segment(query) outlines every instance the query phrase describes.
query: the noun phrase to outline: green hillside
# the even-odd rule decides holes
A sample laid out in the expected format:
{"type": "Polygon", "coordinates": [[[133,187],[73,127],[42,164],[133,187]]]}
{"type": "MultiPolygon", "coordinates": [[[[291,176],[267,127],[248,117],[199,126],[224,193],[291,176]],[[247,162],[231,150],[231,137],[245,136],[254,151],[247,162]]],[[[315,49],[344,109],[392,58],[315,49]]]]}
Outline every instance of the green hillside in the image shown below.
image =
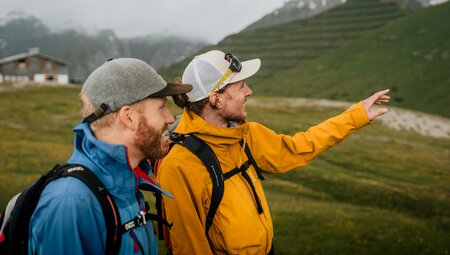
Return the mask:
{"type": "Polygon", "coordinates": [[[448,105],[450,98],[450,2],[421,10],[397,20],[358,39],[353,40],[340,49],[333,50],[317,59],[307,62],[303,62],[285,72],[279,72],[272,77],[260,82],[253,87],[257,94],[288,96],[299,96],[319,98],[337,98],[352,101],[377,90],[388,87],[392,89],[394,99],[393,103],[399,106],[428,112],[450,117],[450,109],[448,105]]]}
{"type": "MultiPolygon", "coordinates": [[[[308,166],[282,175],[267,175],[263,184],[273,217],[275,233],[275,246],[278,254],[420,254],[448,254],[450,250],[450,174],[450,140],[425,137],[405,131],[395,131],[375,122],[332,149],[321,155],[308,166]]],[[[27,185],[57,162],[63,162],[71,155],[73,134],[70,130],[79,120],[77,96],[79,88],[36,87],[0,92],[0,164],[0,207],[4,206],[7,199],[27,185]]],[[[261,122],[279,132],[290,134],[307,128],[342,111],[336,108],[286,107],[280,108],[272,107],[264,102],[284,99],[267,98],[256,98],[257,102],[248,107],[250,119],[261,122]]]]}
{"type": "MultiPolygon", "coordinates": [[[[450,109],[448,105],[450,98],[450,3],[410,12],[400,9],[395,3],[375,0],[351,0],[346,3],[312,18],[305,20],[300,20],[249,32],[244,32],[229,36],[217,45],[208,47],[200,52],[216,48],[226,51],[235,52],[242,60],[259,57],[262,61],[262,67],[256,76],[248,81],[256,95],[324,98],[354,101],[374,91],[388,87],[392,89],[393,99],[392,104],[403,107],[450,117],[450,109]]],[[[161,70],[165,78],[170,80],[182,74],[183,69],[192,57],[169,68],[161,70]]]]}
{"type": "MultiPolygon", "coordinates": [[[[270,77],[274,74],[290,68],[301,62],[316,58],[336,48],[340,47],[347,42],[363,35],[369,31],[381,27],[391,20],[395,19],[403,15],[404,11],[400,10],[397,4],[383,2],[376,0],[351,0],[346,3],[307,20],[299,20],[253,31],[245,31],[227,37],[217,45],[206,48],[200,52],[204,52],[210,49],[219,49],[236,53],[241,59],[260,58],[264,66],[251,82],[258,83],[270,77]]],[[[187,59],[167,69],[160,70],[164,77],[170,80],[181,74],[192,57],[188,57],[187,59]]]]}

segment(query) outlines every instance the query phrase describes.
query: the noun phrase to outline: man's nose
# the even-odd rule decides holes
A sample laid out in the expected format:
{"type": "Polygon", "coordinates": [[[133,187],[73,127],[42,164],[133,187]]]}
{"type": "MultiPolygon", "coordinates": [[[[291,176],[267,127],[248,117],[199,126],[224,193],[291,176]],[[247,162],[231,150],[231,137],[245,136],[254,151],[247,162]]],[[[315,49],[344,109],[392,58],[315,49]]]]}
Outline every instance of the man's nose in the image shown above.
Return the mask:
{"type": "Polygon", "coordinates": [[[245,96],[247,97],[252,96],[253,93],[251,89],[246,82],[245,84],[244,82],[245,89],[246,87],[245,96]]]}
{"type": "Polygon", "coordinates": [[[169,109],[167,109],[165,113],[165,119],[167,124],[171,124],[175,122],[175,118],[173,114],[171,113],[169,109]]]}

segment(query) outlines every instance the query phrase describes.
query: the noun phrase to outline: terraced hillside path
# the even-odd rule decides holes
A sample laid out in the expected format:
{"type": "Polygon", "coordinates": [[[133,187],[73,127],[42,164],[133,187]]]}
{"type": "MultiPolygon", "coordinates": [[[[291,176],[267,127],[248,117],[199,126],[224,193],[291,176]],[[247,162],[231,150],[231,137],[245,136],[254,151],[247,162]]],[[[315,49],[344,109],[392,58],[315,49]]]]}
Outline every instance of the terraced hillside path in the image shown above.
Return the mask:
{"type": "MultiPolygon", "coordinates": [[[[390,111],[386,114],[374,121],[379,122],[391,128],[397,130],[405,130],[425,136],[440,138],[450,139],[450,119],[448,118],[421,112],[394,107],[386,107],[390,111]]],[[[351,106],[353,103],[332,100],[322,99],[296,98],[277,98],[253,97],[248,99],[247,104],[253,106],[264,108],[276,108],[281,109],[294,108],[311,107],[340,108],[345,109],[351,106]]]]}

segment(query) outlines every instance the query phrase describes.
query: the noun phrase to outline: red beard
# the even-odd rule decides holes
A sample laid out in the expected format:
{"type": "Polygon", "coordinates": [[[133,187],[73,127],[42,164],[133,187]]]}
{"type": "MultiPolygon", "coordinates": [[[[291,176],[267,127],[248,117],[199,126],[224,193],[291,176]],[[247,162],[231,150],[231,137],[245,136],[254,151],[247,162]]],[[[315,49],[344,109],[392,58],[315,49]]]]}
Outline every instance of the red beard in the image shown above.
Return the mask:
{"type": "Polygon", "coordinates": [[[165,156],[166,152],[164,150],[162,140],[162,135],[165,131],[165,129],[161,130],[157,130],[153,127],[147,124],[146,119],[141,115],[139,126],[135,138],[134,142],[136,146],[144,155],[145,159],[148,159],[152,161],[159,159],[165,156]]]}

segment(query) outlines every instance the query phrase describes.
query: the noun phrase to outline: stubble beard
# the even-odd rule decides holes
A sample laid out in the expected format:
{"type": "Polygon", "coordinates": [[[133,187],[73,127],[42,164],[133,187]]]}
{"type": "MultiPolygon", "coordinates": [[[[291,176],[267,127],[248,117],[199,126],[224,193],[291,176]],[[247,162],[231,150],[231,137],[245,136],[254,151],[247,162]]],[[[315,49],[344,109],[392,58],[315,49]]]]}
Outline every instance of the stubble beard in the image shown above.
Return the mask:
{"type": "Polygon", "coordinates": [[[227,121],[232,122],[234,122],[238,124],[245,122],[247,118],[247,114],[245,104],[242,109],[239,109],[239,114],[232,114],[226,117],[227,121]]]}

